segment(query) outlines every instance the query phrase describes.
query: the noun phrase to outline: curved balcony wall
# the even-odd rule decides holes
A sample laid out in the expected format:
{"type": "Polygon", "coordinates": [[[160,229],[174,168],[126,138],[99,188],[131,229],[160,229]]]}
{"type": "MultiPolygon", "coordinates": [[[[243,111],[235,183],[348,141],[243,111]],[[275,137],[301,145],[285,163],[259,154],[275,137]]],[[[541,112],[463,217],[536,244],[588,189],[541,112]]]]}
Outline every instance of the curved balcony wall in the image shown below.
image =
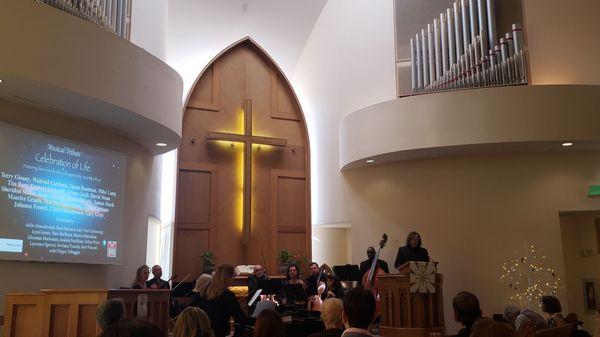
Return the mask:
{"type": "Polygon", "coordinates": [[[178,73],[160,60],[140,48],[100,27],[35,1],[22,1],[0,0],[0,39],[3,43],[0,59],[0,98],[57,110],[74,117],[86,119],[116,130],[130,139],[140,144],[154,154],[159,154],[177,147],[181,140],[182,106],[182,81],[178,73]],[[167,147],[156,147],[157,142],[167,143],[167,147]]]}
{"type": "Polygon", "coordinates": [[[600,86],[590,85],[546,85],[491,88],[439,93],[401,98],[381,103],[351,113],[342,120],[340,135],[340,169],[347,169],[385,163],[453,155],[489,153],[511,151],[554,150],[568,150],[560,145],[564,142],[574,142],[570,150],[600,148],[600,86]],[[371,158],[374,163],[366,163],[371,158]]]}

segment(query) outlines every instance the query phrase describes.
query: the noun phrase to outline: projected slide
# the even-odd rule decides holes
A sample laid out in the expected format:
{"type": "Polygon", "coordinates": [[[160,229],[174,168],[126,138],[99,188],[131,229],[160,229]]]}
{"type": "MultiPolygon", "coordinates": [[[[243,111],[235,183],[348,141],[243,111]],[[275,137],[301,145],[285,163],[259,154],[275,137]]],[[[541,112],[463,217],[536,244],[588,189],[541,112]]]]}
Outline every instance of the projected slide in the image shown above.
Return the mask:
{"type": "Polygon", "coordinates": [[[123,217],[124,187],[124,175],[126,167],[126,158],[124,154],[40,134],[0,123],[0,259],[84,263],[119,264],[122,246],[121,237],[123,217]]]}

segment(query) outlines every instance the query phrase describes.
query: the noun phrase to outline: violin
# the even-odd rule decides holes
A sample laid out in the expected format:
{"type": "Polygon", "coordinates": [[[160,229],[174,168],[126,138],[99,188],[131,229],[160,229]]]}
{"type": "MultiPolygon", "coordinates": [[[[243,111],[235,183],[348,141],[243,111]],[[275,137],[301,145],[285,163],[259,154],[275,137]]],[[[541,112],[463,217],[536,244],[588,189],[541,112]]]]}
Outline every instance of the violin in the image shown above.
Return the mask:
{"type": "Polygon", "coordinates": [[[381,303],[379,297],[379,288],[377,276],[385,275],[385,273],[377,264],[380,254],[381,249],[386,245],[388,239],[387,234],[384,233],[380,242],[379,247],[373,260],[370,269],[364,273],[362,280],[362,284],[365,289],[369,289],[372,291],[376,301],[376,317],[381,314],[381,303]]]}

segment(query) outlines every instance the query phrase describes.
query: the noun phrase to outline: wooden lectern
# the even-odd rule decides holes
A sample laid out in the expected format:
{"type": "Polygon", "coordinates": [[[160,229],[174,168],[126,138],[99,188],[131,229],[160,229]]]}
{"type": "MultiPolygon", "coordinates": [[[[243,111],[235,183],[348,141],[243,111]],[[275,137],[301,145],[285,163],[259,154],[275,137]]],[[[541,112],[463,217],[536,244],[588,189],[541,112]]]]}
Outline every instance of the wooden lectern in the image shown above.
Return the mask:
{"type": "Polygon", "coordinates": [[[380,298],[382,310],[381,336],[388,337],[429,337],[432,332],[440,333],[443,337],[445,333],[442,286],[443,276],[436,273],[435,264],[427,262],[407,262],[399,268],[399,274],[391,274],[378,276],[380,298]]]}

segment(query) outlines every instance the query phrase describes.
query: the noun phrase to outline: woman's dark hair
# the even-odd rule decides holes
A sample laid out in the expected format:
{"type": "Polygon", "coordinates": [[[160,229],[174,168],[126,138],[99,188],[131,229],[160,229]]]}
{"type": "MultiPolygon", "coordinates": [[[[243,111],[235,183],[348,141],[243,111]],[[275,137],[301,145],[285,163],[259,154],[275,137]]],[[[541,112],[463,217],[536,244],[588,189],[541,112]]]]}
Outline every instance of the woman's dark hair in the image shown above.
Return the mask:
{"type": "Polygon", "coordinates": [[[300,269],[298,265],[294,263],[289,265],[286,274],[286,278],[289,282],[290,278],[290,269],[293,267],[295,267],[298,273],[298,277],[299,279],[301,278],[300,273],[300,269]]]}
{"type": "Polygon", "coordinates": [[[363,288],[353,288],[347,292],[343,300],[343,312],[345,313],[349,326],[355,328],[368,329],[374,318],[376,307],[375,297],[371,291],[363,288]]]}
{"type": "Polygon", "coordinates": [[[270,309],[266,309],[261,312],[258,316],[255,325],[254,330],[253,337],[285,337],[285,327],[282,319],[279,313],[274,310],[270,309]]]}
{"type": "Polygon", "coordinates": [[[551,314],[558,313],[562,312],[562,308],[560,302],[558,298],[554,296],[549,295],[547,296],[543,296],[541,299],[542,304],[542,308],[545,313],[551,314]]]}
{"type": "Polygon", "coordinates": [[[466,326],[470,326],[478,320],[482,315],[479,302],[477,298],[474,294],[465,291],[461,291],[455,296],[453,300],[453,306],[456,316],[456,320],[466,326]]]}
{"type": "Polygon", "coordinates": [[[413,235],[417,235],[418,239],[418,242],[417,247],[421,247],[422,243],[422,241],[421,237],[419,233],[415,231],[411,231],[408,235],[406,239],[406,246],[407,246],[411,247],[410,242],[413,235]]]}
{"type": "Polygon", "coordinates": [[[150,321],[138,319],[129,320],[121,321],[110,326],[105,330],[103,332],[99,337],[163,337],[164,335],[156,324],[150,321]]]}

